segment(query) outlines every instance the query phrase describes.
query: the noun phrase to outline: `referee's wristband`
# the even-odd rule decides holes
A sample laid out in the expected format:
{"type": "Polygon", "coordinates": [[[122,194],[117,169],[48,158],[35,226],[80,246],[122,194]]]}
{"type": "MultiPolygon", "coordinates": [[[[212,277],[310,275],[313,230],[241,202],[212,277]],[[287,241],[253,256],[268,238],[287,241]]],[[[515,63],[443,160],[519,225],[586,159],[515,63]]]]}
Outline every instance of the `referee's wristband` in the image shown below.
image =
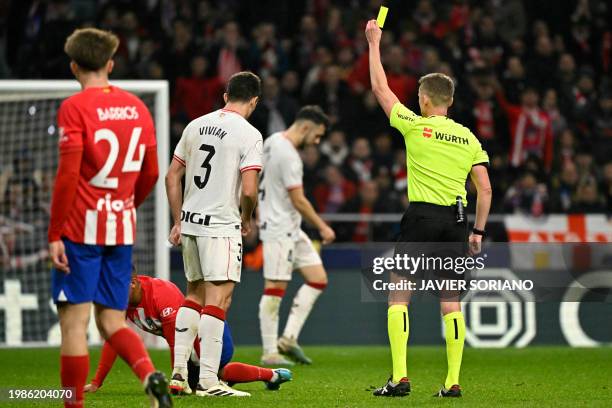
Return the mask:
{"type": "Polygon", "coordinates": [[[475,236],[476,235],[484,236],[485,235],[485,231],[483,230],[481,230],[474,228],[473,227],[472,232],[475,236]]]}

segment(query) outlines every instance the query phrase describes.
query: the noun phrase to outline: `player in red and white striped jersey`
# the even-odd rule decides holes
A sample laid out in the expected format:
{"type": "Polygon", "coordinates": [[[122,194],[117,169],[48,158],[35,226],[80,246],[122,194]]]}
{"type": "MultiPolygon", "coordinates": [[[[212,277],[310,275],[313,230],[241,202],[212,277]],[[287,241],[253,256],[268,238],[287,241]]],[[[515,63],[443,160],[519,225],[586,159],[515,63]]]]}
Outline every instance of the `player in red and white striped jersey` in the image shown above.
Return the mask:
{"type": "MultiPolygon", "coordinates": [[[[73,242],[94,245],[130,245],[134,243],[136,230],[136,209],[144,200],[156,181],[157,165],[155,132],[152,118],[145,104],[135,95],[113,86],[89,87],[64,101],[58,113],[58,123],[60,131],[59,149],[61,155],[69,156],[81,154],[80,167],[77,178],[68,179],[73,194],[54,197],[56,206],[51,218],[50,239],[57,240],[61,235],[73,242]]],[[[75,160],[64,164],[75,166],[79,163],[75,160]]]]}
{"type": "Polygon", "coordinates": [[[65,401],[65,406],[80,407],[84,405],[83,394],[89,363],[86,335],[91,305],[95,304],[96,322],[102,336],[128,364],[143,383],[154,407],[172,407],[167,387],[167,381],[161,372],[156,372],[140,337],[126,326],[125,319],[132,268],[132,245],[135,239],[136,223],[136,209],[152,190],[158,176],[155,134],[152,118],[145,105],[138,97],[109,84],[108,76],[113,66],[112,57],[118,46],[119,39],[111,33],[91,28],[75,31],[66,41],[65,50],[71,60],[71,69],[83,90],[66,99],[58,111],[59,139],[59,164],[53,194],[48,235],[50,255],[53,263],[52,286],[53,298],[58,308],[62,336],[61,353],[61,373],[62,387],[75,387],[75,401],[65,401]]]}
{"type": "MultiPolygon", "coordinates": [[[[169,281],[136,274],[134,270],[129,297],[129,306],[126,314],[127,318],[144,331],[164,338],[167,342],[170,349],[171,366],[174,366],[175,324],[178,310],[185,304],[185,299],[179,288],[169,281]]],[[[225,322],[220,370],[220,377],[226,382],[231,384],[261,381],[265,383],[267,388],[271,390],[278,390],[281,384],[292,379],[292,373],[286,369],[270,369],[231,361],[234,351],[233,341],[229,325],[225,322]]],[[[89,385],[85,387],[86,392],[95,392],[100,388],[116,360],[117,354],[109,343],[105,342],[103,346],[95,376],[89,385]]],[[[198,360],[200,355],[199,338],[196,338],[188,360],[180,363],[188,368],[190,390],[180,390],[187,394],[191,394],[199,379],[199,364],[198,360]],[[194,364],[194,359],[198,364],[194,364]]],[[[186,303],[200,311],[200,306],[189,301],[186,303]]]]}

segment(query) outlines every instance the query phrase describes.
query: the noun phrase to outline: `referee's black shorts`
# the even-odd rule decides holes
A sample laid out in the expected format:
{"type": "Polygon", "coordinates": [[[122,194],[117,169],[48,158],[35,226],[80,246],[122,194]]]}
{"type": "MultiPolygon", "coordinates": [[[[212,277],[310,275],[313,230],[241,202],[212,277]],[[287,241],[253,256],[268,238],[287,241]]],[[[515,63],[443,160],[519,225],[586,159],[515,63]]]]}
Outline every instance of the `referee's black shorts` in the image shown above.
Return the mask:
{"type": "MultiPolygon", "coordinates": [[[[463,223],[457,223],[456,206],[444,206],[421,202],[412,202],[401,219],[400,233],[397,240],[396,249],[396,254],[406,254],[412,257],[439,257],[445,259],[450,258],[454,259],[467,256],[468,231],[467,226],[467,214],[463,223]]],[[[424,270],[412,272],[412,276],[419,278],[438,277],[460,279],[464,279],[464,275],[458,274],[452,271],[436,268],[425,268],[424,270]]]]}

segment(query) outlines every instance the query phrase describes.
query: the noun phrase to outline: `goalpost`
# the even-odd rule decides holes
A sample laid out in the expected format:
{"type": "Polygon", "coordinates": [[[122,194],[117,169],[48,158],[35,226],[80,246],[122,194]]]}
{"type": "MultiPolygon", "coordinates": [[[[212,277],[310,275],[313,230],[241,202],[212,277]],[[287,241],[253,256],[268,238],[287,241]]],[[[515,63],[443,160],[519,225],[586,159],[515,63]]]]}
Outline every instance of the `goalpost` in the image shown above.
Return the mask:
{"type": "MultiPolygon", "coordinates": [[[[0,346],[43,345],[54,345],[59,343],[59,327],[55,309],[51,299],[51,268],[48,256],[46,235],[53,182],[58,162],[58,134],[56,121],[57,111],[63,99],[81,90],[78,82],[71,80],[0,80],[0,346]]],[[[160,177],[153,192],[138,210],[137,241],[134,246],[134,260],[139,273],[169,279],[169,249],[166,243],[169,226],[169,213],[163,180],[169,161],[169,94],[167,81],[134,81],[118,80],[111,83],[140,97],[148,107],[155,121],[160,177]]],[[[99,343],[99,335],[92,318],[89,332],[90,342],[99,343]]]]}

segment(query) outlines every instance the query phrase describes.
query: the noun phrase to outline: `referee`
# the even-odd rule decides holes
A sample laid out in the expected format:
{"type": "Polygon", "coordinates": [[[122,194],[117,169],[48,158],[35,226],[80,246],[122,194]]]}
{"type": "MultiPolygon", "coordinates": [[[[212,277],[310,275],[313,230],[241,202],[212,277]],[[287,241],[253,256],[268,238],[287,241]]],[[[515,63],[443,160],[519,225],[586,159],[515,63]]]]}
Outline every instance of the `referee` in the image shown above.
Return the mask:
{"type": "MultiPolygon", "coordinates": [[[[382,32],[374,19],[367,23],[365,32],[369,47],[369,62],[372,90],[385,113],[390,119],[390,124],[403,135],[407,151],[408,193],[410,204],[401,222],[400,242],[457,243],[442,245],[446,248],[459,245],[471,255],[479,253],[491,202],[492,192],[487,170],[488,156],[473,133],[467,128],[447,117],[447,111],[453,101],[454,83],[448,76],[438,73],[431,73],[420,78],[418,94],[421,116],[406,108],[389,88],[380,57],[380,41],[382,32]],[[473,229],[468,239],[466,218],[462,207],[467,205],[465,185],[469,173],[477,191],[476,217],[473,229]]],[[[409,328],[407,308],[410,298],[410,291],[395,291],[390,294],[387,320],[393,367],[393,375],[384,386],[373,391],[375,396],[404,396],[410,393],[406,357],[409,328]]],[[[465,337],[465,324],[457,292],[446,292],[439,299],[445,327],[448,370],[444,385],[435,396],[444,397],[460,397],[459,374],[465,337]]],[[[390,280],[397,281],[402,277],[392,272],[390,280]]]]}

